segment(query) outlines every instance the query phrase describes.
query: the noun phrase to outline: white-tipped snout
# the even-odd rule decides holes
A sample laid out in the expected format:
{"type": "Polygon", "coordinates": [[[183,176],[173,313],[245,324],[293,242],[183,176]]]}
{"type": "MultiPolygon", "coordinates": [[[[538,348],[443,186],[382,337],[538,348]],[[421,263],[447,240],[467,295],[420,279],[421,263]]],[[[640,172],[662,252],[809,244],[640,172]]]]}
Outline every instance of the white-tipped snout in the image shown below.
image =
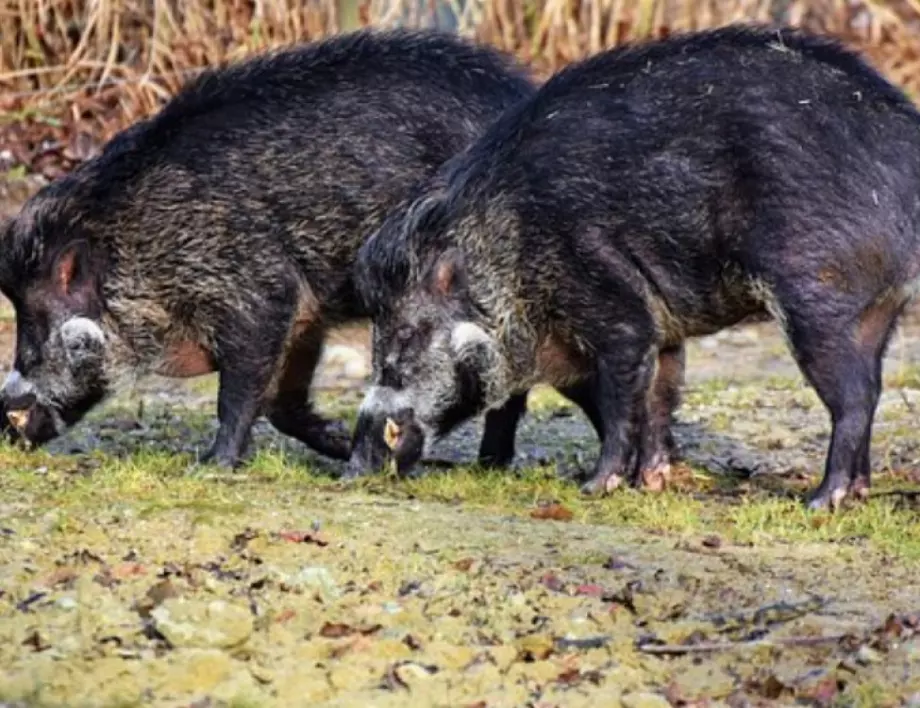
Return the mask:
{"type": "Polygon", "coordinates": [[[74,317],[67,320],[62,324],[60,329],[63,342],[67,346],[84,346],[87,344],[95,344],[102,345],[105,341],[105,335],[98,323],[91,319],[83,317],[74,317]]]}
{"type": "Polygon", "coordinates": [[[61,339],[68,359],[72,364],[78,365],[84,361],[98,355],[105,343],[105,335],[98,323],[91,319],[83,317],[74,317],[65,321],[60,328],[61,339]]]}
{"type": "Polygon", "coordinates": [[[472,322],[464,321],[455,325],[451,331],[451,338],[450,342],[452,351],[461,358],[482,346],[491,347],[494,343],[492,337],[480,326],[472,322]]]}
{"type": "MultiPolygon", "coordinates": [[[[410,396],[403,392],[384,386],[370,386],[367,391],[358,412],[359,417],[379,418],[385,416],[392,416],[407,408],[413,408],[410,396]]],[[[415,421],[424,435],[423,454],[429,455],[434,441],[435,433],[433,428],[417,417],[415,421]]]]}
{"type": "Polygon", "coordinates": [[[24,377],[18,370],[14,369],[7,376],[0,391],[0,395],[5,400],[12,400],[34,394],[35,388],[33,384],[24,377]]]}

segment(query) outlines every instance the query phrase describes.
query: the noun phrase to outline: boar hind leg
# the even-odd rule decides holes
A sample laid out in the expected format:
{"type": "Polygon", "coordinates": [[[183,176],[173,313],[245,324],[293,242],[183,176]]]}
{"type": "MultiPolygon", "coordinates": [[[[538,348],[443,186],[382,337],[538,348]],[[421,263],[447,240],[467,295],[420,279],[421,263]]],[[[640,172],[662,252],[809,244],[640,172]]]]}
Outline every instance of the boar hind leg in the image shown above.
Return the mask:
{"type": "Polygon", "coordinates": [[[318,453],[337,460],[347,460],[350,454],[350,443],[348,434],[345,429],[315,413],[312,409],[309,398],[309,391],[314,372],[321,355],[324,335],[322,328],[314,325],[299,335],[289,350],[278,383],[277,392],[273,400],[268,403],[267,416],[271,423],[282,433],[299,440],[318,453]]]}
{"type": "MultiPolygon", "coordinates": [[[[515,439],[517,427],[527,408],[527,393],[512,395],[500,408],[493,409],[486,414],[483,437],[479,453],[480,465],[500,468],[508,466],[512,462],[515,452],[515,439]]],[[[603,424],[595,396],[593,379],[558,389],[560,394],[567,398],[581,408],[591,423],[596,433],[602,438],[603,424]]]]}
{"type": "Polygon", "coordinates": [[[674,412],[680,404],[685,365],[685,350],[683,344],[661,348],[658,357],[658,361],[648,403],[648,428],[639,434],[639,453],[633,485],[656,491],[662,490],[666,485],[670,476],[672,458],[677,452],[671,428],[674,412]]]}
{"type": "Polygon", "coordinates": [[[864,307],[854,306],[847,297],[831,293],[804,306],[778,300],[786,315],[788,336],[803,374],[815,389],[830,414],[832,423],[831,439],[821,484],[807,499],[809,509],[835,509],[852,491],[860,496],[868,492],[870,472],[870,444],[873,420],[881,390],[882,357],[902,304],[896,301],[875,301],[864,307]]]}

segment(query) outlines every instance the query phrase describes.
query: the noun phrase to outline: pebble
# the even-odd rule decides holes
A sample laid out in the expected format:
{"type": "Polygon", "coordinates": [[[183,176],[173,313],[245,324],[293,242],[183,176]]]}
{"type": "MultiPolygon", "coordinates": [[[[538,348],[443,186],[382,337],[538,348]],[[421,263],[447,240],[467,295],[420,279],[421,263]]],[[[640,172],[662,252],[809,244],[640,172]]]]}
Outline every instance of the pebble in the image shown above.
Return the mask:
{"type": "Polygon", "coordinates": [[[621,697],[621,705],[625,708],[671,708],[670,702],[661,695],[650,693],[632,693],[621,697]]]}
{"type": "Polygon", "coordinates": [[[304,567],[297,574],[289,575],[284,584],[293,589],[306,590],[316,592],[322,601],[327,602],[339,597],[340,591],[334,579],[327,569],[323,567],[304,567]]]}
{"type": "Polygon", "coordinates": [[[370,374],[366,351],[362,348],[340,345],[329,345],[325,350],[320,365],[328,375],[334,372],[348,379],[357,380],[366,378],[370,374]]]}
{"type": "Polygon", "coordinates": [[[215,600],[207,603],[179,598],[169,598],[150,613],[156,628],[174,647],[195,648],[227,648],[239,646],[248,640],[253,630],[253,618],[251,612],[246,608],[220,600],[215,600]]]}
{"type": "Polygon", "coordinates": [[[71,610],[75,609],[78,605],[77,601],[73,597],[69,596],[62,596],[55,603],[58,608],[65,610],[71,610]]]}

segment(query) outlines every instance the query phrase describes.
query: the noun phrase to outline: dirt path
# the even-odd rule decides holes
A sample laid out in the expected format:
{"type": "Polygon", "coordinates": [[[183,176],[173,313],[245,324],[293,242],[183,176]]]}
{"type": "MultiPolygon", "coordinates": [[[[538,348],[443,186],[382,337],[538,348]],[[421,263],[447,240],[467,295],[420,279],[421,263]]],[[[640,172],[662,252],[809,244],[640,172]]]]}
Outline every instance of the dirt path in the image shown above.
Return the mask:
{"type": "MultiPolygon", "coordinates": [[[[516,472],[500,475],[462,469],[404,481],[379,478],[353,488],[334,480],[337,468],[259,423],[252,462],[238,474],[209,476],[188,464],[214,432],[215,377],[189,382],[149,379],[119,396],[46,452],[0,451],[0,705],[109,706],[411,705],[416,706],[633,706],[752,705],[920,705],[920,441],[920,319],[913,313],[892,345],[873,444],[878,493],[868,504],[835,518],[803,514],[798,495],[818,480],[827,442],[827,413],[800,377],[774,324],[745,327],[690,343],[685,403],[678,414],[676,437],[686,460],[675,489],[658,497],[629,492],[601,501],[581,500],[555,471],[593,462],[598,444],[582,416],[546,391],[537,392],[520,432],[516,472]]],[[[358,401],[368,365],[365,328],[335,333],[316,384],[322,408],[347,419],[358,401]]],[[[481,426],[475,421],[440,444],[437,456],[468,464],[474,458],[481,426]]],[[[14,333],[10,319],[0,323],[0,369],[9,365],[14,333]]]]}

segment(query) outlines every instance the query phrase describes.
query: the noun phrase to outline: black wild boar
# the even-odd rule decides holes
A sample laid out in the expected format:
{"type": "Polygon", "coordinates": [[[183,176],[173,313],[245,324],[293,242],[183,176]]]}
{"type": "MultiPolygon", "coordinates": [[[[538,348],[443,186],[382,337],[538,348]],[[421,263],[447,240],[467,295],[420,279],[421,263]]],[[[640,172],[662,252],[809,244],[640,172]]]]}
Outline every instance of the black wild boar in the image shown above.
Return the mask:
{"type": "MultiPolygon", "coordinates": [[[[866,495],[870,482],[870,435],[880,389],[882,356],[898,316],[916,289],[920,268],[920,116],[908,99],[861,59],[831,40],[782,28],[731,26],[605,52],[559,72],[528,99],[506,112],[478,140],[443,166],[402,218],[390,218],[359,252],[356,283],[374,318],[374,387],[367,393],[358,428],[364,436],[397,410],[428,437],[442,435],[458,422],[540,381],[560,386],[589,381],[603,445],[592,477],[583,488],[589,492],[613,489],[625,479],[637,485],[666,460],[667,414],[682,365],[681,344],[689,337],[709,334],[743,321],[773,316],[781,323],[797,362],[831,414],[832,432],[823,481],[809,497],[810,507],[836,507],[847,494],[866,495]],[[664,375],[652,386],[656,366],[664,375]]],[[[355,443],[355,454],[377,441],[355,443]]]]}
{"type": "MultiPolygon", "coordinates": [[[[262,413],[281,431],[334,458],[348,459],[349,434],[310,410],[308,391],[327,328],[364,316],[351,284],[351,268],[359,245],[388,212],[407,201],[411,188],[478,135],[501,111],[536,90],[527,75],[506,56],[442,32],[363,30],[212,70],[193,81],[155,115],[115,136],[100,155],[37,193],[1,231],[0,289],[14,304],[18,323],[15,362],[1,395],[19,432],[36,445],[47,441],[77,422],[126,376],[153,372],[180,377],[219,371],[219,432],[204,459],[232,467],[240,460],[255,418],[262,413]]],[[[483,451],[507,449],[509,443],[486,436],[483,451]]]]}

